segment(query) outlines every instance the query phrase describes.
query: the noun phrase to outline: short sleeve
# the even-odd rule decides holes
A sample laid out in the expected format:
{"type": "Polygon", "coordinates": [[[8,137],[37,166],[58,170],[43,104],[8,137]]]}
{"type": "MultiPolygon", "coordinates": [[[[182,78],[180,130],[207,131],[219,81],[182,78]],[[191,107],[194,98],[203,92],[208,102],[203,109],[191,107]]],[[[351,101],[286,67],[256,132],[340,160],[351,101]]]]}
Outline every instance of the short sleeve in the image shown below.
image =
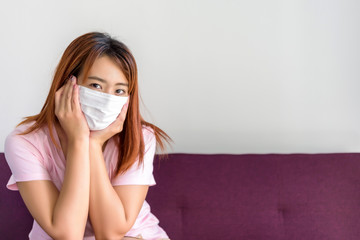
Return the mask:
{"type": "Polygon", "coordinates": [[[24,135],[17,135],[15,131],[6,138],[5,143],[5,147],[4,151],[6,160],[11,170],[12,174],[7,184],[7,188],[11,190],[18,190],[16,183],[17,182],[36,180],[51,180],[51,179],[43,163],[43,159],[39,151],[33,144],[30,140],[25,138],[24,135]]]}
{"type": "Polygon", "coordinates": [[[145,146],[145,151],[144,155],[143,164],[138,165],[138,160],[123,174],[119,174],[112,179],[112,186],[125,185],[147,185],[152,186],[156,184],[153,174],[153,162],[156,149],[156,139],[153,131],[148,128],[144,128],[143,131],[145,146]]]}

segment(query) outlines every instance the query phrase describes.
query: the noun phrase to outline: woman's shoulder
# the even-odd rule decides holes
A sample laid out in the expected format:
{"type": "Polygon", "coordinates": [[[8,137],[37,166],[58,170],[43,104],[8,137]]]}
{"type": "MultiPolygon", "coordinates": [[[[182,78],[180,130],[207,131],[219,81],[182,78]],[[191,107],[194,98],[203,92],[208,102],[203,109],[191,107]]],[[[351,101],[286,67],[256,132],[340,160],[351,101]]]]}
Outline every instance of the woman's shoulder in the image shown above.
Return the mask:
{"type": "Polygon", "coordinates": [[[44,126],[37,129],[29,133],[25,134],[22,133],[24,133],[32,127],[34,126],[35,122],[36,121],[31,121],[33,122],[25,123],[21,124],[15,127],[13,130],[8,136],[22,136],[26,138],[30,138],[37,137],[45,135],[47,135],[46,127],[44,126]]]}
{"type": "Polygon", "coordinates": [[[27,130],[31,128],[35,123],[36,122],[31,122],[29,123],[25,123],[17,126],[10,132],[6,138],[5,143],[5,145],[27,145],[32,144],[30,145],[36,146],[38,145],[39,147],[45,143],[48,136],[47,132],[45,127],[41,127],[38,129],[26,134],[24,134],[27,130]]]}
{"type": "Polygon", "coordinates": [[[149,126],[143,125],[142,127],[142,131],[145,145],[146,144],[148,144],[154,141],[155,139],[156,141],[155,134],[155,133],[153,128],[149,126]]]}

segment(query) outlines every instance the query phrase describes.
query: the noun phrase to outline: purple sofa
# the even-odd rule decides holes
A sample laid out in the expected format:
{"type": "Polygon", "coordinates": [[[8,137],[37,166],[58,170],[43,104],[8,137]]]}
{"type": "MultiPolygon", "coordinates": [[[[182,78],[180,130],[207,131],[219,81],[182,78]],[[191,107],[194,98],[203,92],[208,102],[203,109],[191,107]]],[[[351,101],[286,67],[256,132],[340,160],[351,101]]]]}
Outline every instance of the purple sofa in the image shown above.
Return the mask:
{"type": "MultiPolygon", "coordinates": [[[[348,154],[312,154],[218,155],[182,154],[170,154],[168,159],[163,160],[155,159],[154,173],[157,185],[150,188],[147,199],[152,207],[152,211],[160,219],[160,224],[173,240],[211,239],[239,240],[360,240],[360,153],[348,154]]],[[[4,188],[10,173],[3,154],[0,154],[0,195],[0,239],[25,240],[31,227],[32,220],[23,203],[18,192],[12,192],[4,188]]]]}

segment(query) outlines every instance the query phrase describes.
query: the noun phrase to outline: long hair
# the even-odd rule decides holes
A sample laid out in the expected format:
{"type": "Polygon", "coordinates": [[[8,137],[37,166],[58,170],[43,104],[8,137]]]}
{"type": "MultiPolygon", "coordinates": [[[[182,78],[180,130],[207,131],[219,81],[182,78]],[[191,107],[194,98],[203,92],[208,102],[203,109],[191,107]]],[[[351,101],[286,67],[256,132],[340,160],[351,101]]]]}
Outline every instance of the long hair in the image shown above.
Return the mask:
{"type": "Polygon", "coordinates": [[[59,121],[55,115],[55,93],[65,84],[67,79],[72,75],[78,77],[81,71],[86,79],[90,69],[96,59],[101,56],[109,56],[120,68],[129,82],[129,94],[130,96],[127,114],[122,131],[114,136],[118,141],[117,142],[119,153],[116,173],[120,174],[126,172],[139,157],[139,164],[143,163],[145,147],[142,131],[143,126],[151,127],[154,133],[158,147],[163,151],[165,147],[165,142],[169,143],[171,139],[164,131],[152,124],[145,121],[140,114],[139,105],[138,80],[137,67],[134,57],[126,45],[104,33],[96,32],[90,32],[79,37],[72,41],[63,54],[61,59],[56,69],[50,90],[44,105],[39,114],[27,117],[19,125],[32,122],[36,122],[24,132],[21,134],[27,134],[36,130],[46,125],[49,129],[52,142],[59,147],[54,138],[53,129],[54,123],[59,121]]]}

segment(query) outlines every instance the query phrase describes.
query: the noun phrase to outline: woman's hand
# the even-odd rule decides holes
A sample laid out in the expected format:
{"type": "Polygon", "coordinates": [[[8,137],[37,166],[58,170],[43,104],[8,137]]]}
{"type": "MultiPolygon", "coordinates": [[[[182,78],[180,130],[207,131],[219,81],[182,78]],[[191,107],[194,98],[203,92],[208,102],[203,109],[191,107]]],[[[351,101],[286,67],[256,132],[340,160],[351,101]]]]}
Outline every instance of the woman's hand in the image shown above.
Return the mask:
{"type": "Polygon", "coordinates": [[[67,83],[62,86],[55,94],[55,113],[69,141],[70,140],[74,140],[77,138],[87,137],[88,139],[90,133],[85,117],[82,112],[79,101],[79,89],[76,83],[76,80],[74,76],[72,76],[67,83]]]}
{"type": "Polygon", "coordinates": [[[103,130],[93,131],[90,132],[90,141],[95,142],[95,143],[100,145],[101,146],[109,139],[116,134],[121,132],[122,131],[128,108],[129,101],[128,97],[127,103],[123,106],[121,111],[116,120],[103,130]]]}

